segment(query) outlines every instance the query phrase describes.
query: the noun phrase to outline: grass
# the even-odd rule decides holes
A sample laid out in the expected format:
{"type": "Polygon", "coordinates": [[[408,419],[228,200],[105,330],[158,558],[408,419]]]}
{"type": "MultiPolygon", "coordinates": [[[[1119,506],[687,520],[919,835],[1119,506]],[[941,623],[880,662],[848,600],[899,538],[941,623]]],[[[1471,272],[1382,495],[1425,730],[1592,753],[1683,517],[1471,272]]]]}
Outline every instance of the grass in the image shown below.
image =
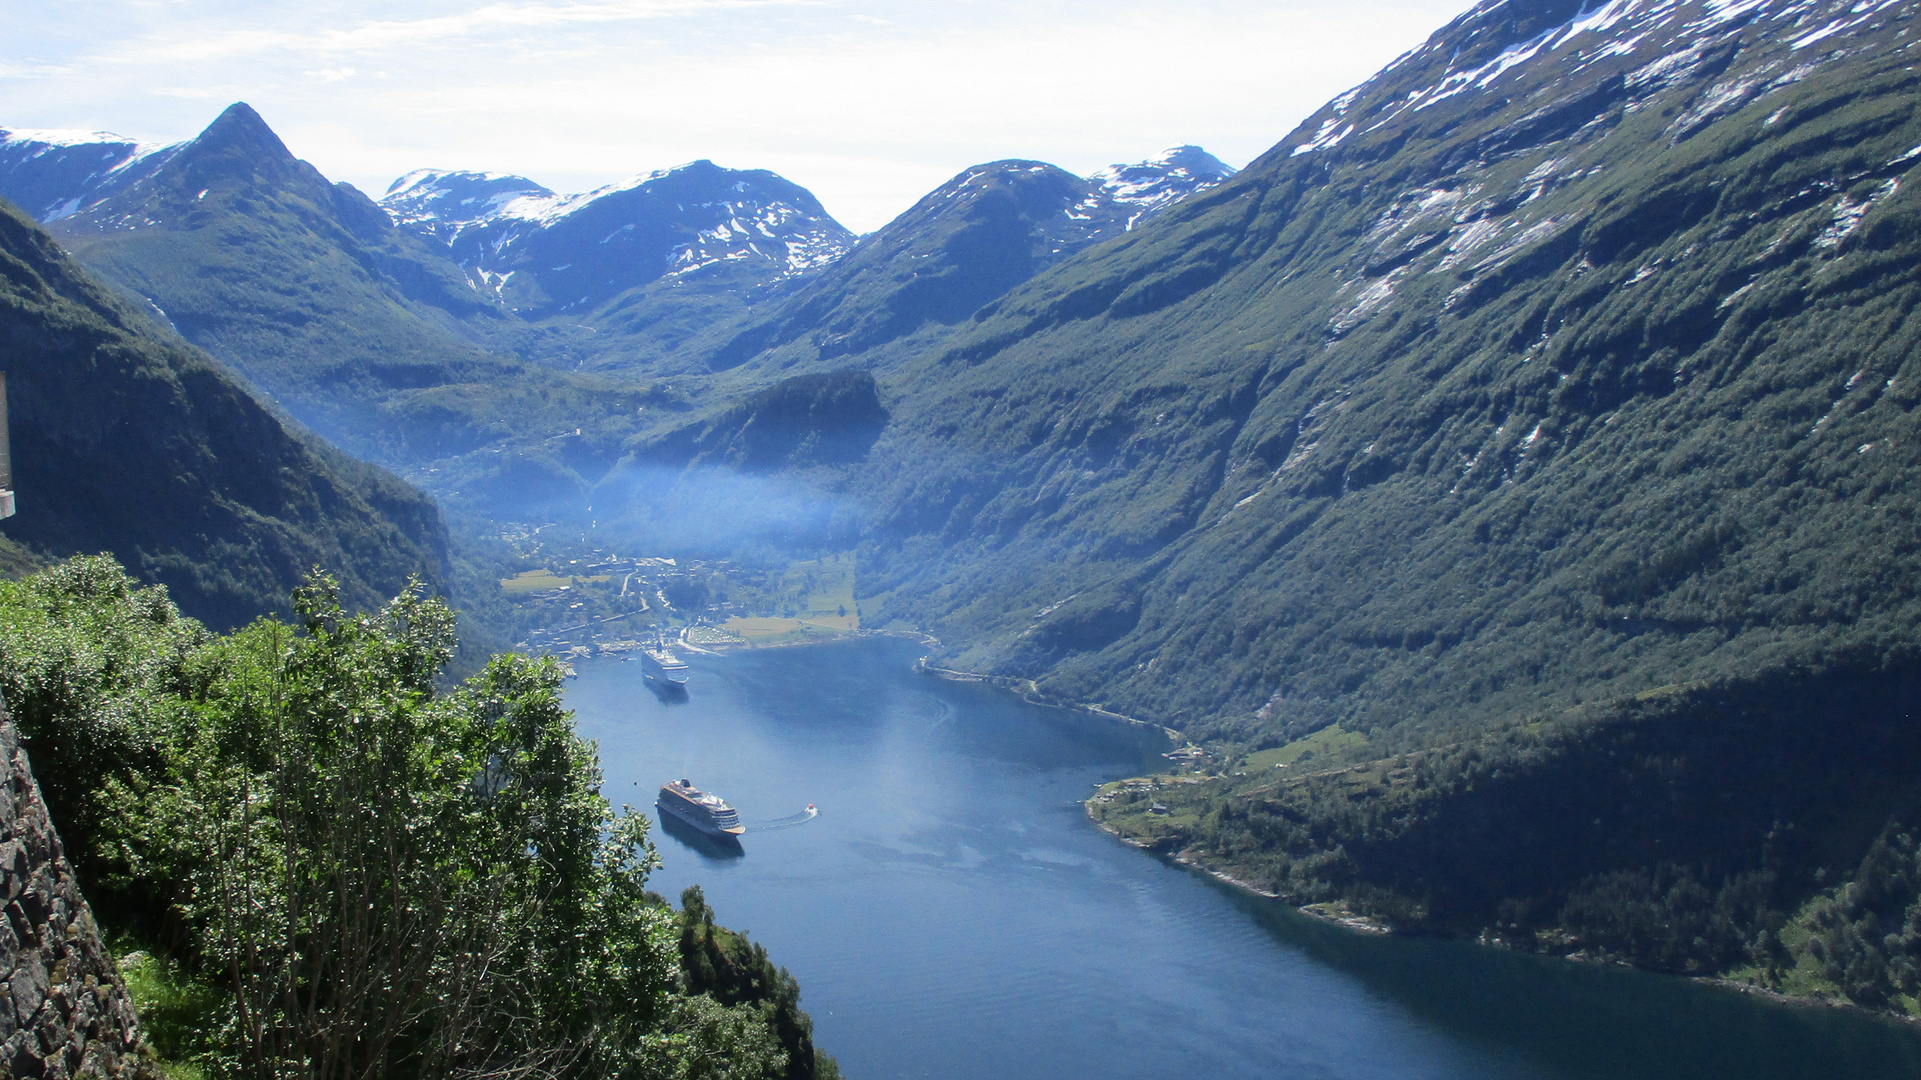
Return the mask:
{"type": "Polygon", "coordinates": [[[209,1073],[200,1059],[209,1049],[208,1033],[219,1023],[219,1011],[224,994],[182,976],[171,962],[138,949],[119,955],[118,966],[162,1073],[170,1080],[205,1080],[209,1073]]]}
{"type": "Polygon", "coordinates": [[[852,554],[838,553],[821,559],[792,563],[782,578],[781,593],[798,597],[793,616],[804,622],[845,630],[859,629],[859,611],[855,595],[855,563],[852,554]]]}
{"type": "Polygon", "coordinates": [[[533,592],[570,586],[575,582],[572,577],[561,577],[544,568],[524,572],[513,577],[500,579],[501,589],[511,594],[525,594],[533,592]]]}
{"type": "Polygon", "coordinates": [[[539,591],[570,587],[585,583],[603,583],[611,580],[611,575],[579,576],[560,576],[545,568],[523,572],[514,577],[499,579],[503,591],[513,595],[523,595],[539,591]]]}
{"type": "Polygon", "coordinates": [[[722,627],[752,645],[788,644],[797,641],[835,637],[856,629],[857,620],[850,616],[846,618],[831,617],[803,619],[779,617],[735,617],[727,620],[722,627]]]}
{"type": "Polygon", "coordinates": [[[1363,733],[1346,731],[1337,724],[1282,746],[1249,754],[1238,763],[1236,768],[1249,772],[1308,761],[1326,764],[1343,763],[1360,758],[1369,744],[1363,733]]]}

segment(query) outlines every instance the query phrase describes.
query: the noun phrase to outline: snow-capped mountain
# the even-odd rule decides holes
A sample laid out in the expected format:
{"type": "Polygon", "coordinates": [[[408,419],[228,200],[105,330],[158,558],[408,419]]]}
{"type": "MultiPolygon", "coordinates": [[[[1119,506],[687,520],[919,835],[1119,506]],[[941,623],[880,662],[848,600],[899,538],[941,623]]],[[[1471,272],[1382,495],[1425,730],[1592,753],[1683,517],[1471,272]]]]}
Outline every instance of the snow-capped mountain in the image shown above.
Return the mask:
{"type": "MultiPolygon", "coordinates": [[[[398,226],[443,243],[476,284],[517,310],[536,316],[589,311],[630,290],[657,283],[713,285],[736,291],[812,275],[852,251],[856,238],[831,218],[810,193],[768,171],[723,169],[705,160],[644,174],[585,193],[561,194],[522,176],[483,172],[421,169],[398,178],[379,202],[398,226]]],[[[1062,205],[1040,216],[1041,261],[1051,261],[1135,226],[1139,221],[1232,175],[1235,170],[1195,146],[1178,146],[1138,163],[1114,165],[1082,180],[1038,162],[999,162],[975,167],[932,195],[945,203],[1002,185],[986,180],[989,173],[1010,168],[1051,175],[1056,182],[1043,185],[1062,205]]]]}
{"type": "Polygon", "coordinates": [[[77,213],[149,175],[183,145],[147,143],[106,132],[20,129],[0,129],[0,194],[41,222],[53,221],[77,213]]]}
{"type": "Polygon", "coordinates": [[[1196,146],[1178,146],[1138,163],[1114,165],[1085,178],[1044,162],[1014,158],[969,167],[919,201],[752,324],[739,328],[707,361],[711,367],[732,367],[756,352],[767,351],[773,364],[828,359],[881,346],[935,325],[954,326],[1036,274],[1099,243],[1119,237],[1191,195],[1217,185],[1236,171],[1196,146]]]}
{"type": "Polygon", "coordinates": [[[452,246],[465,231],[503,217],[516,216],[507,206],[525,200],[550,200],[558,198],[553,191],[523,177],[499,173],[421,169],[396,179],[379,201],[396,224],[434,237],[452,246]]]}
{"type": "Polygon", "coordinates": [[[479,286],[496,294],[514,309],[534,315],[587,311],[627,291],[661,281],[725,282],[734,289],[781,281],[834,261],[853,246],[856,237],[832,218],[808,191],[765,170],[731,170],[701,160],[578,194],[559,194],[524,178],[500,174],[422,170],[399,178],[380,201],[397,225],[443,242],[479,286]]]}
{"type": "Polygon", "coordinates": [[[1109,200],[1135,209],[1129,225],[1191,195],[1216,185],[1235,174],[1235,170],[1198,146],[1183,145],[1169,148],[1141,162],[1111,165],[1089,176],[1109,200]]]}

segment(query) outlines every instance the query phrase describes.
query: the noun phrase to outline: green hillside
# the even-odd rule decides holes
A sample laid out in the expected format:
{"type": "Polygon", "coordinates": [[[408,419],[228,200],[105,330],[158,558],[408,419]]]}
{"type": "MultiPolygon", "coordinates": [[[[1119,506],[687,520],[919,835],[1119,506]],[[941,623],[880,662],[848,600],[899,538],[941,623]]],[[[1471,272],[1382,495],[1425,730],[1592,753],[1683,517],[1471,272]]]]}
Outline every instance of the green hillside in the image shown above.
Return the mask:
{"type": "Polygon", "coordinates": [[[165,585],[182,610],[217,627],[236,626],[266,612],[284,610],[289,591],[317,564],[339,574],[344,595],[354,606],[370,606],[399,590],[412,575],[440,589],[448,573],[447,536],[435,505],[406,483],[287,428],[203,354],[152,326],[65,257],[48,235],[11,207],[0,203],[0,337],[8,380],[13,466],[20,513],[0,524],[6,540],[48,557],[109,551],[144,579],[165,585]]]}
{"type": "MultiPolygon", "coordinates": [[[[454,646],[454,612],[412,588],[369,612],[346,612],[335,580],[315,573],[291,597],[298,624],[263,618],[227,635],[212,633],[105,557],[84,557],[0,587],[0,717],[30,745],[39,791],[91,907],[122,952],[151,1056],[140,1075],[193,1078],[359,1075],[409,1080],[464,1075],[822,1080],[840,1075],[832,1058],[816,1050],[797,982],[746,937],[718,926],[697,889],[688,891],[678,914],[646,884],[659,864],[644,815],[603,798],[598,757],[561,704],[562,668],[552,660],[502,655],[457,685],[445,677],[454,646]]],[[[36,903],[30,886],[10,924],[52,935],[69,922],[62,901],[36,903]]]]}
{"type": "MultiPolygon", "coordinates": [[[[887,380],[899,400],[860,489],[887,519],[871,546],[866,586],[960,643],[966,663],[1042,678],[1044,688],[1224,737],[1286,740],[1338,722],[1389,747],[1509,715],[1911,639],[1916,613],[1913,435],[1917,202],[1897,181],[1920,158],[1916,84],[1891,16],[1847,39],[1849,50],[1681,138],[1675,127],[1725,80],[1760,79],[1796,57],[1759,23],[1733,35],[1738,60],[1631,95],[1625,75],[1647,61],[1581,49],[1514,69],[1499,95],[1461,95],[1325,150],[1296,155],[1322,116],[1241,175],[1129,236],[1027,282],[971,321],[967,331],[887,380]]],[[[1458,25],[1345,104],[1356,123],[1567,18],[1551,5],[1507,5],[1458,25]]]]}

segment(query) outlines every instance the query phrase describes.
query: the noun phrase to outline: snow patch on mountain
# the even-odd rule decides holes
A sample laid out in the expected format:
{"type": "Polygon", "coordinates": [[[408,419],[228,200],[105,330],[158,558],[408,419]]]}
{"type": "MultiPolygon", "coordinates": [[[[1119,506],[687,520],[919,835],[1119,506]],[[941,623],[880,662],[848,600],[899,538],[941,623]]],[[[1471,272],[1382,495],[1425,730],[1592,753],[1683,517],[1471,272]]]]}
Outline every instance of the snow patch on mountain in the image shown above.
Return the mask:
{"type": "Polygon", "coordinates": [[[1181,145],[1169,148],[1140,162],[1111,165],[1086,177],[1099,187],[1090,204],[1082,207],[1083,215],[1102,199],[1129,208],[1133,211],[1127,223],[1129,230],[1144,217],[1158,212],[1198,192],[1216,186],[1238,171],[1196,145],[1181,145]]]}
{"type": "Polygon", "coordinates": [[[141,141],[105,131],[12,128],[0,130],[0,194],[15,202],[43,223],[65,218],[90,207],[114,192],[149,173],[183,145],[141,141]]]}
{"type": "Polygon", "coordinates": [[[15,128],[0,130],[0,147],[27,147],[36,155],[53,149],[88,146],[126,147],[149,152],[163,148],[167,144],[145,143],[110,132],[57,129],[36,129],[15,128]]]}
{"type": "Polygon", "coordinates": [[[526,178],[503,173],[420,169],[396,179],[379,202],[398,226],[426,226],[447,240],[476,225],[495,220],[507,213],[507,206],[523,200],[556,197],[552,191],[526,178]]]}
{"type": "MultiPolygon", "coordinates": [[[[1624,75],[1630,96],[1626,109],[1693,75],[1705,58],[1744,41],[1785,39],[1796,53],[1877,24],[1910,0],[1615,0],[1583,7],[1561,25],[1530,29],[1526,38],[1502,42],[1493,50],[1479,44],[1504,24],[1499,17],[1510,14],[1508,0],[1487,0],[1440,34],[1316,114],[1290,151],[1298,154],[1326,148],[1347,137],[1344,122],[1354,102],[1382,86],[1401,68],[1446,58],[1433,78],[1391,100],[1374,100],[1361,133],[1369,133],[1410,112],[1422,112],[1465,94],[1488,92],[1523,78],[1523,72],[1569,50],[1575,73],[1612,58],[1646,54],[1646,62],[1624,75]]],[[[1723,98],[1702,109],[1703,118],[1724,114],[1730,101],[1745,104],[1753,87],[1720,87],[1723,98]]]]}
{"type": "Polygon", "coordinates": [[[805,273],[836,260],[853,246],[856,238],[824,212],[807,192],[771,173],[728,170],[704,160],[644,173],[582,193],[557,193],[522,176],[487,172],[418,170],[399,177],[378,202],[399,227],[442,241],[478,285],[516,307],[549,309],[558,295],[572,297],[565,308],[596,303],[657,278],[684,279],[716,264],[760,265],[754,274],[770,283],[805,273]]]}

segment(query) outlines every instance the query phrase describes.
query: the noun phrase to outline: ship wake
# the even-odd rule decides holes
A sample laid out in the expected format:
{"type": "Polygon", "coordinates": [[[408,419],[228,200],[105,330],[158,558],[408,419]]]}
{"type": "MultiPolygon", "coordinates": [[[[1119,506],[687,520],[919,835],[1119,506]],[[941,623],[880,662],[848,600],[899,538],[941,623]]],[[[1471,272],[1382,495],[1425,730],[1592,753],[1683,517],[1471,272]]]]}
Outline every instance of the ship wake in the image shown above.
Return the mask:
{"type": "Polygon", "coordinates": [[[806,823],[818,816],[819,810],[810,804],[806,809],[796,814],[767,821],[749,823],[747,827],[749,832],[762,832],[791,827],[806,823]]]}

